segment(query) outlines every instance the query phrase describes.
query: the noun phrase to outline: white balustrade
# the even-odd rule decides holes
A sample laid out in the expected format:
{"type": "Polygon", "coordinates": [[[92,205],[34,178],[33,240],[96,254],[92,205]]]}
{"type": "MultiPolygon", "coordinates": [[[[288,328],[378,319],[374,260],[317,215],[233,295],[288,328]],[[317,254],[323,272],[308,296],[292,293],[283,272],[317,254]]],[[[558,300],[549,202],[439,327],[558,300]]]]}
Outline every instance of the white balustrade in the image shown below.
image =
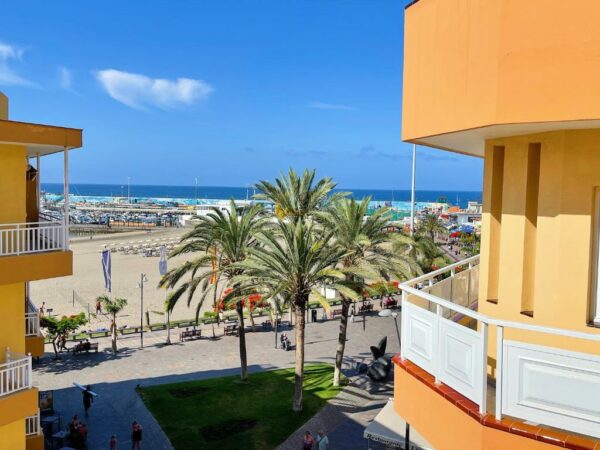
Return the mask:
{"type": "Polygon", "coordinates": [[[10,224],[0,224],[0,256],[8,256],[62,250],[68,250],[67,228],[63,222],[50,222],[43,221],[39,222],[10,224]]]}
{"type": "Polygon", "coordinates": [[[518,418],[600,438],[600,356],[523,343],[505,339],[506,329],[516,329],[556,336],[600,342],[600,334],[596,334],[497,319],[480,314],[475,309],[479,273],[478,269],[479,255],[400,284],[402,292],[402,335],[401,358],[408,359],[434,376],[437,382],[443,382],[479,405],[481,414],[487,412],[487,387],[488,328],[493,325],[496,330],[496,396],[495,415],[498,420],[505,414],[518,418]]]}
{"type": "Polygon", "coordinates": [[[0,364],[0,397],[7,395],[26,389],[30,389],[32,386],[32,365],[31,356],[13,354],[7,349],[6,354],[5,362],[0,364]]]}
{"type": "Polygon", "coordinates": [[[39,312],[25,313],[25,336],[38,336],[40,333],[40,321],[39,312]]]}
{"type": "Polygon", "coordinates": [[[40,435],[42,433],[39,410],[37,414],[32,416],[26,417],[26,437],[31,437],[40,435]]]}

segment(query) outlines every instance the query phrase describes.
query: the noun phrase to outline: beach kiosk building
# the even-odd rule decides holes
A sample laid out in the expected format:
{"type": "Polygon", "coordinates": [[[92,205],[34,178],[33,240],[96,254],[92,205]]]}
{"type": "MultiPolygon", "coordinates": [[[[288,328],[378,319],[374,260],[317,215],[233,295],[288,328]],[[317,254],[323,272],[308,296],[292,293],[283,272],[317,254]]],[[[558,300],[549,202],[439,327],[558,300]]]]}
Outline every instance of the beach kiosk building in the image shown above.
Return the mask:
{"type": "Polygon", "coordinates": [[[44,354],[44,339],[40,331],[40,313],[33,304],[42,304],[43,299],[30,299],[28,286],[31,281],[72,275],[72,256],[68,242],[68,213],[60,220],[45,217],[39,212],[40,190],[39,177],[43,156],[60,152],[64,154],[64,179],[65,209],[68,210],[68,151],[82,146],[82,130],[14,121],[8,119],[8,98],[0,91],[0,192],[2,199],[0,210],[0,325],[0,450],[44,449],[44,439],[41,428],[38,406],[38,389],[33,386],[32,359],[44,354]]]}
{"type": "Polygon", "coordinates": [[[416,0],[405,8],[405,23],[402,140],[484,159],[482,238],[480,255],[406,283],[403,287],[402,318],[402,353],[395,358],[394,411],[399,434],[405,435],[405,422],[436,450],[503,450],[600,449],[600,67],[600,3],[594,0],[557,1],[541,0],[416,0]]]}

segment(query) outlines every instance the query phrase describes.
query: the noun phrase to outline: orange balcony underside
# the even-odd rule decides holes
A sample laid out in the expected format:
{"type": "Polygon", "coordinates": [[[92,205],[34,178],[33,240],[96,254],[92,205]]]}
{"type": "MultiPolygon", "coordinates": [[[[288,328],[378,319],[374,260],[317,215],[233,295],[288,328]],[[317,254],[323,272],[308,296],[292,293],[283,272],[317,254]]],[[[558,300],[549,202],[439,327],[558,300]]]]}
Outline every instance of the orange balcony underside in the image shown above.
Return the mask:
{"type": "Polygon", "coordinates": [[[16,421],[20,419],[24,419],[37,413],[38,409],[38,388],[33,388],[24,390],[5,396],[0,397],[0,427],[16,421]]]}
{"type": "Polygon", "coordinates": [[[559,431],[527,424],[506,418],[496,422],[494,414],[479,414],[477,405],[444,384],[435,384],[434,377],[409,361],[395,357],[394,404],[396,412],[415,428],[438,450],[552,450],[558,447],[576,450],[600,450],[600,441],[589,439],[559,431]]]}
{"type": "Polygon", "coordinates": [[[26,442],[26,450],[44,450],[44,437],[43,433],[38,435],[32,436],[27,437],[26,442]]]}
{"type": "Polygon", "coordinates": [[[422,144],[482,156],[484,139],[570,128],[599,128],[600,104],[597,100],[600,94],[600,60],[597,56],[600,49],[600,3],[595,0],[556,1],[540,0],[420,0],[405,10],[402,139],[422,144]],[[522,129],[521,124],[535,124],[522,129]]]}
{"type": "Polygon", "coordinates": [[[41,336],[26,336],[25,343],[26,353],[34,357],[39,357],[44,355],[45,350],[44,337],[40,335],[41,336]]]}
{"type": "Polygon", "coordinates": [[[54,252],[39,253],[16,256],[4,256],[0,257],[0,285],[53,278],[72,275],[73,271],[73,259],[71,251],[56,251],[54,252]]]}

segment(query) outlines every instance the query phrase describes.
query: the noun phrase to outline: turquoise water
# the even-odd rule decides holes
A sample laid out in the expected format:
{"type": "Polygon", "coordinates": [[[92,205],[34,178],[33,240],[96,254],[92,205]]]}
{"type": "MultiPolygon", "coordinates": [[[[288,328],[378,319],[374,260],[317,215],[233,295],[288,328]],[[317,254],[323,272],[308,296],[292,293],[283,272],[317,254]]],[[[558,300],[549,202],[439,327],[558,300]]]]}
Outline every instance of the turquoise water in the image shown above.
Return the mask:
{"type": "MultiPolygon", "coordinates": [[[[129,190],[132,202],[144,202],[148,201],[159,204],[167,205],[176,203],[181,204],[209,204],[217,200],[224,200],[232,198],[239,200],[251,198],[254,192],[252,188],[240,187],[188,186],[166,186],[130,185],[129,190]]],[[[109,202],[114,201],[115,197],[128,197],[128,187],[123,185],[72,184],[69,188],[71,193],[70,200],[74,202],[109,202]]],[[[406,190],[356,189],[340,189],[346,192],[350,192],[357,198],[372,197],[372,207],[387,205],[399,210],[410,210],[410,191],[406,190]]],[[[449,203],[465,207],[468,201],[481,201],[481,192],[469,191],[418,191],[416,193],[416,206],[419,210],[432,202],[436,202],[442,197],[446,197],[449,203]]],[[[63,186],[57,183],[42,183],[42,189],[46,194],[48,200],[62,200],[63,186]]]]}

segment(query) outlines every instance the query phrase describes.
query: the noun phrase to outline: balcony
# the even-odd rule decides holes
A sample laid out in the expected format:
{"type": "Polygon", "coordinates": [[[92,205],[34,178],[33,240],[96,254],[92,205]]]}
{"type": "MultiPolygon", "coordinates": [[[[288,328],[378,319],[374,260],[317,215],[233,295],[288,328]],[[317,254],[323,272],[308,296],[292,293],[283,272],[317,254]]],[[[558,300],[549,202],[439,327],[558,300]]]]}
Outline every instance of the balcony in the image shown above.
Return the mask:
{"type": "Polygon", "coordinates": [[[34,415],[25,418],[26,442],[26,450],[44,450],[44,436],[41,425],[40,420],[39,409],[38,412],[34,415]]]}
{"type": "Polygon", "coordinates": [[[0,224],[0,257],[57,251],[64,251],[68,250],[67,228],[63,222],[54,221],[52,222],[40,221],[42,222],[7,224],[0,224]]]}
{"type": "Polygon", "coordinates": [[[455,432],[451,434],[466,449],[490,448],[490,442],[502,439],[507,448],[547,448],[541,445],[554,444],[565,448],[593,449],[600,441],[600,352],[585,353],[568,350],[572,341],[586,341],[591,349],[599,349],[600,335],[497,319],[476,312],[479,274],[478,257],[474,257],[402,284],[402,338],[401,355],[396,361],[396,391],[404,394],[396,396],[396,410],[437,448],[443,449],[451,430],[447,428],[445,439],[433,428],[443,422],[455,432]],[[556,341],[557,337],[561,341],[562,349],[542,344],[556,341]],[[524,437],[537,441],[519,442],[524,437]],[[470,423],[474,418],[478,424],[470,423]]]}
{"type": "Polygon", "coordinates": [[[0,398],[16,393],[22,390],[31,389],[32,385],[32,365],[31,356],[16,354],[7,349],[5,355],[5,362],[0,364],[0,398]]]}
{"type": "Polygon", "coordinates": [[[43,355],[45,350],[44,338],[40,328],[40,316],[38,310],[28,298],[26,301],[25,326],[26,352],[35,358],[43,355]]]}

